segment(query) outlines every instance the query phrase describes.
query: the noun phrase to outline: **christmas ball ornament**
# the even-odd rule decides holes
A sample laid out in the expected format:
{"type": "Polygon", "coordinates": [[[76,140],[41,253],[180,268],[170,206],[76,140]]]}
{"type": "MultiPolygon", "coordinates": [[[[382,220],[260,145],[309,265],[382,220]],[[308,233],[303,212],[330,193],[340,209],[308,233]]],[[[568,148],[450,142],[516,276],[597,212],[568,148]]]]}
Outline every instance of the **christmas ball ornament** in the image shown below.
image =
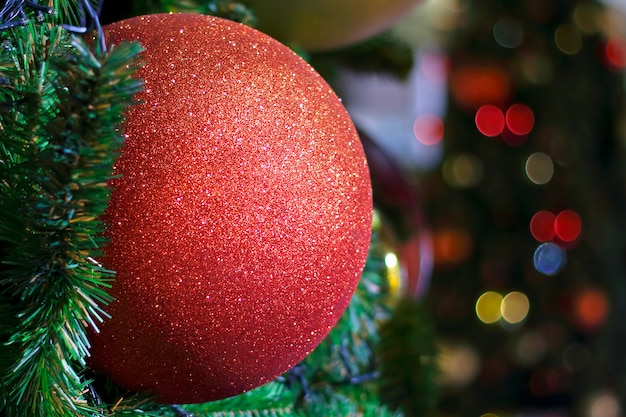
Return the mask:
{"type": "Polygon", "coordinates": [[[298,1],[288,0],[241,0],[251,8],[258,18],[258,29],[284,42],[288,42],[309,50],[328,50],[343,47],[375,35],[389,28],[402,16],[418,3],[418,0],[302,0],[298,1]]]}
{"type": "Polygon", "coordinates": [[[108,374],[115,382],[134,391],[151,391],[162,404],[204,402],[235,395],[270,381],[303,359],[328,333],[346,307],[357,284],[367,256],[371,230],[372,195],[367,164],[356,130],[336,95],[314,70],[284,45],[253,29],[221,19],[193,14],[157,14],[129,19],[104,27],[109,45],[135,39],[144,45],[143,64],[137,75],[145,80],[145,91],[138,95],[139,104],[129,109],[125,130],[127,140],[115,168],[111,200],[104,218],[110,243],[105,249],[104,264],[118,273],[110,293],[117,299],[107,307],[111,316],[92,337],[91,369],[108,374]]]}

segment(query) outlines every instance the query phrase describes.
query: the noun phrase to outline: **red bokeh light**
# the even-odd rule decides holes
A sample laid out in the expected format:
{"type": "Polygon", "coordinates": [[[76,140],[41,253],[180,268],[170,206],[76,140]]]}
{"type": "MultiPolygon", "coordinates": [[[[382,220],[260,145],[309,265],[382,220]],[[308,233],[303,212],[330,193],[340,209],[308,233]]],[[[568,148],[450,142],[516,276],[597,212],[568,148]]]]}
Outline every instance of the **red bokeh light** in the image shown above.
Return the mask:
{"type": "Polygon", "coordinates": [[[555,220],[556,216],[551,212],[543,210],[536,212],[530,222],[530,229],[531,233],[536,240],[540,242],[547,242],[552,240],[555,236],[555,220]]]}
{"type": "Polygon", "coordinates": [[[477,111],[475,117],[475,122],[478,129],[484,136],[493,137],[500,135],[503,131],[505,126],[505,119],[502,110],[496,106],[492,105],[482,105],[477,111]]]}
{"type": "Polygon", "coordinates": [[[444,132],[444,125],[442,120],[439,116],[431,114],[422,114],[415,120],[413,128],[416,139],[421,143],[428,145],[433,145],[438,143],[442,140],[444,132]]]}
{"type": "Polygon", "coordinates": [[[626,40],[622,38],[616,37],[610,37],[605,46],[605,56],[609,64],[617,69],[621,69],[626,67],[626,40]]]}
{"type": "Polygon", "coordinates": [[[559,239],[565,242],[571,242],[577,239],[581,233],[582,223],[580,216],[574,210],[564,210],[557,215],[554,222],[554,230],[559,239]]]}
{"type": "Polygon", "coordinates": [[[529,386],[534,396],[539,397],[544,397],[553,394],[567,391],[571,384],[571,376],[567,370],[561,366],[553,368],[540,368],[535,370],[530,377],[529,386]]]}
{"type": "Polygon", "coordinates": [[[522,136],[529,134],[532,130],[534,126],[534,115],[532,111],[528,106],[521,104],[514,104],[507,110],[505,118],[508,129],[513,133],[517,135],[522,136]]]}

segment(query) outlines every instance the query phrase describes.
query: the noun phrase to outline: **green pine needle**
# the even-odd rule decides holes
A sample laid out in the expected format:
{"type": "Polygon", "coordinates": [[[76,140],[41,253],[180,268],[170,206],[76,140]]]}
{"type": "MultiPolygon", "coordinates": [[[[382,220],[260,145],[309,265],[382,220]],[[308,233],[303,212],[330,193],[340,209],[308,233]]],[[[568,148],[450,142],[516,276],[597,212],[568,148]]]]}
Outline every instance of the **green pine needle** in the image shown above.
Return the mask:
{"type": "Polygon", "coordinates": [[[145,0],[143,1],[135,1],[133,10],[136,15],[152,13],[175,12],[181,12],[205,14],[211,15],[241,23],[253,27],[257,24],[257,20],[253,10],[239,1],[233,0],[207,0],[203,1],[195,0],[145,0]]]}
{"type": "Polygon", "coordinates": [[[407,417],[424,417],[433,415],[434,408],[438,400],[438,387],[436,381],[438,375],[437,360],[437,350],[434,343],[434,333],[425,308],[420,301],[407,297],[400,300],[394,311],[392,319],[380,328],[381,341],[377,351],[380,364],[381,376],[379,386],[381,399],[393,408],[402,410],[407,417]]]}
{"type": "Polygon", "coordinates": [[[183,407],[188,411],[193,413],[194,417],[217,417],[234,415],[243,417],[246,416],[297,416],[301,415],[292,409],[297,394],[285,385],[276,380],[241,395],[209,403],[196,405],[190,405],[183,407]]]}
{"type": "Polygon", "coordinates": [[[107,204],[109,192],[106,185],[122,141],[117,128],[123,120],[122,114],[141,87],[141,82],[133,78],[140,46],[124,43],[104,56],[95,56],[84,41],[70,36],[57,25],[32,23],[14,30],[4,39],[12,47],[0,56],[0,75],[10,82],[0,88],[0,100],[6,106],[0,113],[0,245],[2,249],[2,269],[0,273],[1,302],[15,305],[16,309],[0,308],[0,336],[4,342],[2,367],[6,372],[0,381],[0,395],[8,416],[94,416],[97,412],[85,401],[86,383],[81,376],[89,348],[85,326],[94,326],[106,316],[102,306],[111,300],[106,291],[113,274],[98,263],[103,243],[101,217],[107,204]]]}
{"type": "Polygon", "coordinates": [[[362,390],[354,389],[349,394],[337,392],[336,390],[328,390],[310,395],[304,403],[303,408],[307,417],[327,416],[340,417],[402,417],[401,412],[389,410],[385,405],[381,404],[377,397],[369,395],[362,390]]]}
{"type": "Polygon", "coordinates": [[[305,417],[305,415],[298,411],[292,410],[294,409],[268,409],[249,411],[230,411],[207,413],[202,412],[194,414],[193,413],[193,417],[305,417]]]}
{"type": "Polygon", "coordinates": [[[334,80],[337,68],[347,68],[359,74],[376,74],[401,80],[407,78],[413,65],[413,51],[409,45],[388,32],[379,35],[341,49],[332,51],[311,53],[309,59],[310,63],[328,80],[334,80]]]}

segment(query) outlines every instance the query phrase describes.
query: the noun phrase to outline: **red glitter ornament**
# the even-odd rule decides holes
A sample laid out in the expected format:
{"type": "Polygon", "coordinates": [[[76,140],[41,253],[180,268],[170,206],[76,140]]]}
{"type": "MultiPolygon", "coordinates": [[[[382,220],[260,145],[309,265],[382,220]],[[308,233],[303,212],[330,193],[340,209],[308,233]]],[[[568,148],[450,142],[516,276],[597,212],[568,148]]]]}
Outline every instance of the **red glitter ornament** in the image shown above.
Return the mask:
{"type": "Polygon", "coordinates": [[[90,339],[93,345],[90,366],[131,390],[152,392],[163,403],[204,402],[235,395],[268,382],[300,361],[325,337],[348,304],[365,264],[371,231],[372,196],[368,168],[358,135],[339,99],[320,76],[288,48],[254,29],[218,18],[189,14],[161,14],[133,18],[104,27],[109,44],[138,39],[145,47],[143,68],[137,74],[146,81],[146,89],[136,97],[142,102],[130,109],[125,129],[127,141],[114,172],[122,177],[112,181],[113,192],[105,219],[111,243],[105,250],[104,264],[118,273],[111,292],[117,299],[107,308],[112,317],[90,339]]]}

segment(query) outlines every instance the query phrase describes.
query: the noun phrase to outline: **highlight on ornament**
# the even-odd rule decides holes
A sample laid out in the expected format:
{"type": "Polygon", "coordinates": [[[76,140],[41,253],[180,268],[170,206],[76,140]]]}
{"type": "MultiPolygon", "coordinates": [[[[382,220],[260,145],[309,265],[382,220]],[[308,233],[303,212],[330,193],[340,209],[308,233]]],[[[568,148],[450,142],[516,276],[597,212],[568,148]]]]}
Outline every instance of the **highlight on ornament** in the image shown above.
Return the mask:
{"type": "Polygon", "coordinates": [[[303,359],[331,330],[348,304],[360,278],[368,252],[372,223],[372,192],[366,158],[357,133],[344,107],[326,82],[295,53],[269,36],[243,25],[210,16],[190,14],[158,14],[132,18],[103,27],[110,44],[138,40],[145,49],[139,75],[145,82],[145,90],[136,97],[141,103],[129,109],[124,131],[127,139],[115,169],[110,204],[105,216],[109,241],[102,264],[118,273],[110,293],[117,299],[106,308],[112,319],[104,321],[99,333],[91,332],[92,355],[87,365],[130,390],[151,392],[161,404],[205,402],[236,395],[271,381],[303,359]]]}

